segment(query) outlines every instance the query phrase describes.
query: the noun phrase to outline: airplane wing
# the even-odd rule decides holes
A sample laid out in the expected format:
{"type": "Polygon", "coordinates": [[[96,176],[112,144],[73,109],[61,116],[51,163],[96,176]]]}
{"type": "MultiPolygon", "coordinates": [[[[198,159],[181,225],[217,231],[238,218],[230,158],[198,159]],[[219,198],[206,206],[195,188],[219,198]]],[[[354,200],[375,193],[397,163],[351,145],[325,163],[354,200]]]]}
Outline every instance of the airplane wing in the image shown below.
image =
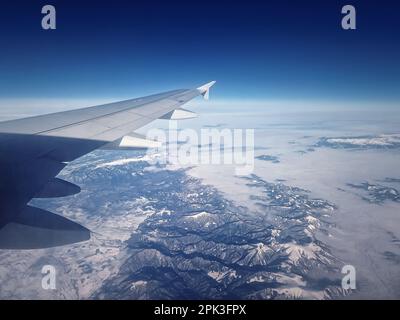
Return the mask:
{"type": "Polygon", "coordinates": [[[34,197],[54,197],[74,194],[80,191],[79,187],[57,178],[58,173],[71,161],[107,144],[122,138],[133,146],[146,146],[146,140],[136,136],[125,138],[129,133],[157,119],[172,119],[189,118],[192,113],[179,107],[201,94],[207,100],[210,87],[216,82],[214,81],[195,89],[181,89],[140,98],[91,107],[10,121],[0,122],[0,249],[31,249],[51,247],[74,243],[90,239],[90,231],[77,223],[55,214],[38,208],[28,206],[28,202],[34,197]]]}

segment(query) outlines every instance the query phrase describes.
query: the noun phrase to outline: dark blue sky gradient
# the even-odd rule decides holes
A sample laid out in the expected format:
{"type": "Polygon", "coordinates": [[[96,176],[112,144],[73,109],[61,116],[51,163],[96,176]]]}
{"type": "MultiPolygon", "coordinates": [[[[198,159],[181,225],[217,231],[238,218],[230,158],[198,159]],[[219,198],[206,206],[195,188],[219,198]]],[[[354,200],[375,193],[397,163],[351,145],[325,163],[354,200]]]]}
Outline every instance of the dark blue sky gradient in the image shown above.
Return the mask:
{"type": "Polygon", "coordinates": [[[11,97],[132,97],[175,88],[195,86],[211,80],[218,80],[217,97],[224,99],[299,99],[400,101],[400,5],[393,1],[308,1],[188,1],[180,2],[162,1],[146,1],[146,4],[120,0],[108,1],[27,1],[2,2],[0,9],[0,98],[11,97]],[[45,4],[54,4],[57,10],[57,31],[45,31],[41,29],[41,7],[45,4]],[[341,7],[345,4],[354,4],[357,10],[357,31],[345,31],[341,29],[341,7]]]}

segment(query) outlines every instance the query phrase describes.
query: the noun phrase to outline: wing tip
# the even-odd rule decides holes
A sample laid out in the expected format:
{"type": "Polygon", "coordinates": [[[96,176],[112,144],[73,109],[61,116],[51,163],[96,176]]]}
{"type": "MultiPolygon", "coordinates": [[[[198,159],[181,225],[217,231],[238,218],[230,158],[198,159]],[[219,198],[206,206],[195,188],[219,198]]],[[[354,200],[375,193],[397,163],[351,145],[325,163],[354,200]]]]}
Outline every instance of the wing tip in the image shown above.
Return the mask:
{"type": "Polygon", "coordinates": [[[209,99],[209,91],[212,86],[217,82],[215,81],[211,81],[197,88],[201,95],[203,95],[204,99],[207,100],[209,99]]]}

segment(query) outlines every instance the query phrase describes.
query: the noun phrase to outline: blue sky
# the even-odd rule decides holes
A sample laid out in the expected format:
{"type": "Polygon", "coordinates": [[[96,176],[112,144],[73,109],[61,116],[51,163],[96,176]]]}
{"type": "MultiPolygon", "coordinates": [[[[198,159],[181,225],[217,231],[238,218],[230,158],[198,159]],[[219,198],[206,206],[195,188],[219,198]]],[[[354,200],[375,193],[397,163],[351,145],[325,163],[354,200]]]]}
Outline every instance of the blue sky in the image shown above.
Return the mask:
{"type": "Polygon", "coordinates": [[[18,1],[2,4],[0,12],[0,98],[99,98],[132,97],[175,88],[195,86],[211,80],[218,80],[218,88],[214,95],[221,99],[272,99],[353,100],[396,101],[400,99],[400,5],[393,1],[266,1],[260,2],[244,1],[187,1],[183,3],[168,1],[152,1],[148,4],[141,4],[130,1],[18,1]],[[45,31],[41,29],[41,6],[52,3],[57,9],[57,30],[45,31]],[[341,29],[341,6],[352,3],[357,9],[357,30],[345,31],[341,29]]]}

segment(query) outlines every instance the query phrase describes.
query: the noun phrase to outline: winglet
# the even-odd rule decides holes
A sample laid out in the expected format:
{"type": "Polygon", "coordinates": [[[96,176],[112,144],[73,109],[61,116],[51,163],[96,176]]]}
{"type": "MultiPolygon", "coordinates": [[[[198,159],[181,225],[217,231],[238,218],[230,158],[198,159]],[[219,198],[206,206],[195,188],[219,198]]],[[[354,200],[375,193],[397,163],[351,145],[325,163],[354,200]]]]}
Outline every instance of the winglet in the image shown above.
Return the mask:
{"type": "Polygon", "coordinates": [[[209,91],[212,86],[216,83],[216,81],[212,81],[202,86],[197,88],[197,89],[203,96],[205,100],[208,100],[209,98],[209,91]]]}

